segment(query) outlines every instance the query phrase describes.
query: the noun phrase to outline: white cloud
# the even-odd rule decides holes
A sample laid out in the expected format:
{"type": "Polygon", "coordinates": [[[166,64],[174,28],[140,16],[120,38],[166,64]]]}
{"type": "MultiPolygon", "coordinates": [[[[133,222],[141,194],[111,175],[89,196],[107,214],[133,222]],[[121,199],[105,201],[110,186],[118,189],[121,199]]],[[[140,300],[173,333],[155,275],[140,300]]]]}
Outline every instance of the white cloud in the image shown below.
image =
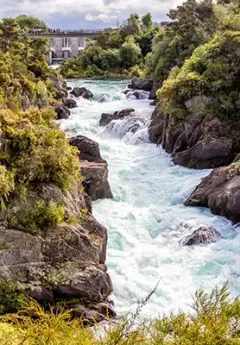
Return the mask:
{"type": "Polygon", "coordinates": [[[88,14],[85,15],[85,20],[90,21],[97,21],[99,20],[103,22],[104,23],[110,23],[117,19],[117,16],[115,15],[111,15],[103,14],[93,15],[88,13],[88,14]]]}
{"type": "Polygon", "coordinates": [[[154,21],[159,21],[164,20],[169,9],[181,4],[184,0],[149,0],[145,1],[133,0],[77,0],[0,0],[1,5],[0,10],[0,17],[13,16],[23,13],[38,17],[49,22],[56,23],[59,19],[59,24],[66,27],[72,24],[71,17],[80,27],[82,22],[88,23],[92,23],[96,22],[101,23],[115,24],[117,18],[120,22],[128,17],[130,13],[137,13],[141,15],[151,11],[154,21]]]}

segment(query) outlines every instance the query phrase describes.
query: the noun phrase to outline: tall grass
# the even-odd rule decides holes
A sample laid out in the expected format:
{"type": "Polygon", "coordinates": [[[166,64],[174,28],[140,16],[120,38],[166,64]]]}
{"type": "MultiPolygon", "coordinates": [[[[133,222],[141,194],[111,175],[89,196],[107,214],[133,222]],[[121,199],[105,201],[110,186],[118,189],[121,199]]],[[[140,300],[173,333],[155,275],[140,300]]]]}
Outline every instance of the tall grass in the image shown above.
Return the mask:
{"type": "Polygon", "coordinates": [[[202,291],[198,291],[195,296],[192,313],[178,313],[177,315],[163,316],[152,321],[144,320],[137,322],[142,307],[147,303],[147,299],[141,303],[135,314],[128,315],[115,322],[109,321],[108,327],[103,331],[101,336],[92,328],[85,328],[79,319],[72,319],[70,311],[65,311],[61,309],[56,312],[52,308],[49,312],[45,312],[43,308],[33,300],[29,300],[28,304],[22,309],[18,313],[5,315],[0,320],[0,344],[7,345],[240,345],[240,302],[238,298],[234,299],[230,299],[228,289],[225,284],[222,288],[213,290],[209,295],[202,291]]]}

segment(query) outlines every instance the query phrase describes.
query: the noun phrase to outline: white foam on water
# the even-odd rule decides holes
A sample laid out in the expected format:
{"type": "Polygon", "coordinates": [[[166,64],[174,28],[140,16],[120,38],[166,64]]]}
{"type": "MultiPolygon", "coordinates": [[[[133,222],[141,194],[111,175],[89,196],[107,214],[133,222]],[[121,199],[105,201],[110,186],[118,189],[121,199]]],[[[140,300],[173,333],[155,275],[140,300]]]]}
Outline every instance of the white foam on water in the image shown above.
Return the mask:
{"type": "Polygon", "coordinates": [[[209,174],[208,170],[197,171],[173,165],[169,156],[162,148],[148,142],[147,128],[153,109],[147,100],[126,99],[123,91],[129,82],[125,80],[76,80],[70,82],[70,86],[86,86],[94,93],[94,101],[78,100],[79,107],[73,110],[70,118],[61,122],[61,126],[72,135],[83,134],[99,143],[102,155],[109,163],[109,181],[115,198],[111,200],[99,200],[93,203],[93,215],[108,228],[108,236],[107,265],[113,282],[114,290],[113,298],[116,310],[119,314],[127,312],[136,306],[137,301],[146,297],[159,281],[156,292],[143,310],[144,314],[153,317],[160,313],[167,313],[189,309],[195,291],[200,288],[209,289],[228,281],[233,295],[240,294],[240,230],[223,217],[214,216],[208,209],[185,207],[183,203],[186,198],[203,177],[209,174]],[[221,233],[223,238],[219,241],[210,245],[187,247],[181,246],[181,240],[188,235],[191,227],[195,228],[202,225],[213,226],[221,233]],[[115,121],[106,127],[98,127],[101,113],[113,112],[126,108],[132,108],[136,110],[133,117],[115,121]],[[103,94],[109,94],[109,101],[102,103],[95,101],[103,94]]]}

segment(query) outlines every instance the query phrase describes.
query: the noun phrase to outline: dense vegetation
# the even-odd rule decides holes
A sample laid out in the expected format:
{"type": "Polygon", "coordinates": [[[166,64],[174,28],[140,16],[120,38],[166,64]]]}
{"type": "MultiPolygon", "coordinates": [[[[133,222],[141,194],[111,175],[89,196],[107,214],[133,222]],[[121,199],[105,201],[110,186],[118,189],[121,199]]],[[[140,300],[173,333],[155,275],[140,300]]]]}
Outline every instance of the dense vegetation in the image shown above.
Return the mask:
{"type": "Polygon", "coordinates": [[[141,304],[135,315],[130,315],[119,320],[117,324],[109,324],[105,331],[98,332],[88,328],[84,328],[80,320],[72,320],[70,312],[63,311],[62,309],[45,312],[44,309],[35,302],[30,300],[17,314],[6,315],[1,318],[0,327],[0,344],[11,345],[94,345],[210,345],[239,345],[240,341],[240,303],[239,298],[231,301],[225,285],[222,289],[215,289],[211,294],[205,294],[201,291],[196,294],[193,306],[193,310],[191,314],[181,313],[174,315],[160,317],[153,321],[146,321],[136,322],[141,310],[141,304]]]}
{"type": "MultiPolygon", "coordinates": [[[[74,182],[80,179],[79,161],[74,148],[70,146],[63,132],[59,130],[55,123],[55,116],[54,111],[48,108],[64,95],[63,91],[58,86],[58,77],[49,68],[45,60],[45,54],[47,50],[47,44],[45,40],[31,40],[23,34],[17,21],[10,19],[4,19],[0,24],[0,132],[1,136],[0,159],[0,193],[1,219],[5,220],[4,212],[12,201],[20,200],[24,201],[34,186],[44,183],[52,183],[62,189],[71,189],[74,182]]],[[[47,203],[40,199],[33,204],[32,208],[28,208],[21,221],[15,217],[9,218],[9,226],[17,228],[21,226],[23,230],[29,222],[36,228],[50,227],[59,224],[64,218],[64,207],[53,202],[47,203]]],[[[22,26],[29,24],[34,19],[21,15],[18,19],[22,26]]]]}
{"type": "MultiPolygon", "coordinates": [[[[159,91],[163,112],[181,118],[189,113],[185,103],[194,96],[204,97],[206,104],[204,110],[206,114],[214,114],[223,119],[240,120],[240,101],[239,97],[240,87],[240,58],[239,54],[240,44],[240,6],[238,1],[220,1],[216,4],[210,0],[203,0],[198,2],[194,0],[188,0],[175,10],[170,11],[169,15],[172,20],[153,40],[153,50],[147,66],[147,74],[152,77],[156,84],[162,87],[159,91]]],[[[204,104],[203,98],[199,98],[199,106],[204,104]]],[[[204,111],[198,107],[197,112],[204,111]]]]}
{"type": "Polygon", "coordinates": [[[159,27],[153,26],[150,12],[149,13],[141,18],[136,14],[132,14],[123,26],[118,29],[110,31],[106,31],[99,34],[95,41],[88,41],[88,46],[79,57],[73,57],[65,61],[64,62],[61,67],[61,73],[66,77],[93,77],[102,76],[106,77],[123,75],[127,76],[132,75],[139,75],[147,54],[151,51],[151,46],[153,38],[159,30],[159,27]]]}

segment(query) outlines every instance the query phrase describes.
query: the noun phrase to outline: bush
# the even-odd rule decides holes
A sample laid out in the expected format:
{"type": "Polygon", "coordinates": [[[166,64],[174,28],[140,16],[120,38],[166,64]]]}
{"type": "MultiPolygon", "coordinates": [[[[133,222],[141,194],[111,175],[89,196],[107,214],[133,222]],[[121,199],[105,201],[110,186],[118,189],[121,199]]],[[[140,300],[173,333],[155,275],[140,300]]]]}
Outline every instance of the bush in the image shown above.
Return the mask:
{"type": "Polygon", "coordinates": [[[20,212],[13,216],[9,220],[9,226],[15,228],[20,229],[18,230],[28,231],[34,234],[38,232],[38,230],[47,230],[55,227],[59,225],[63,222],[65,214],[65,210],[63,205],[54,203],[53,201],[47,202],[41,199],[39,199],[32,204],[30,209],[26,209],[25,212],[20,212]]]}
{"type": "Polygon", "coordinates": [[[205,114],[212,113],[226,120],[240,120],[240,104],[239,100],[240,82],[239,76],[240,74],[240,64],[238,56],[238,48],[240,44],[240,31],[226,31],[224,32],[219,32],[215,35],[214,39],[202,46],[196,49],[191,57],[186,61],[181,69],[173,69],[168,79],[164,82],[159,94],[163,104],[163,108],[169,115],[182,117],[187,114],[187,110],[185,106],[185,102],[192,97],[205,95],[213,100],[205,108],[205,114]]]}
{"type": "Polygon", "coordinates": [[[0,280],[0,314],[12,313],[17,311],[25,305],[27,301],[27,299],[24,294],[19,293],[17,286],[13,283],[0,280]]]}
{"type": "Polygon", "coordinates": [[[152,321],[142,320],[137,322],[138,314],[125,316],[119,319],[117,323],[111,323],[105,328],[104,332],[98,332],[88,328],[84,328],[80,319],[71,319],[71,312],[67,312],[62,309],[46,311],[34,301],[30,300],[27,306],[20,310],[17,314],[7,315],[1,318],[5,331],[2,331],[0,326],[0,338],[3,344],[16,345],[14,344],[33,345],[37,344],[46,345],[147,345],[239,345],[240,337],[240,303],[239,299],[229,300],[229,296],[226,286],[221,289],[214,289],[212,293],[206,295],[203,291],[197,292],[193,306],[193,314],[187,314],[179,312],[178,315],[164,316],[152,321]],[[8,343],[9,334],[15,334],[18,342],[8,343]],[[9,327],[9,333],[5,332],[9,327]]]}

